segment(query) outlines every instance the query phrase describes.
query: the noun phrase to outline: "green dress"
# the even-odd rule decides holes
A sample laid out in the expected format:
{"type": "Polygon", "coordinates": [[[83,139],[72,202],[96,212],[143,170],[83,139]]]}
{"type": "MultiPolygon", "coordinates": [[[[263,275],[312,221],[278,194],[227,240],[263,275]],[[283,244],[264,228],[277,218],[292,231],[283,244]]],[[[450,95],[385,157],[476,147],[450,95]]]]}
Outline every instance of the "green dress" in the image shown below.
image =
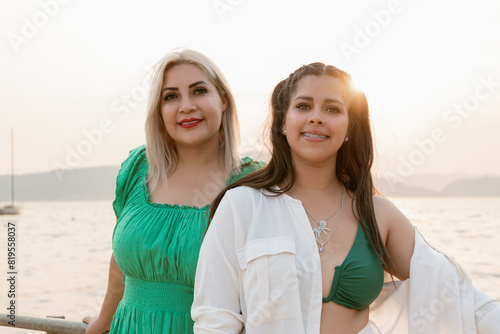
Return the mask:
{"type": "MultiPolygon", "coordinates": [[[[207,206],[200,207],[151,203],[146,182],[148,166],[144,145],[131,151],[129,156],[123,163],[117,177],[116,197],[113,206],[118,220],[113,234],[113,251],[118,265],[124,274],[125,291],[112,322],[111,333],[173,333],[178,334],[193,333],[193,322],[190,315],[193,293],[195,273],[199,252],[207,221],[207,206]]],[[[230,178],[229,183],[263,166],[263,163],[257,163],[248,158],[244,158],[241,165],[241,173],[230,178]]]]}

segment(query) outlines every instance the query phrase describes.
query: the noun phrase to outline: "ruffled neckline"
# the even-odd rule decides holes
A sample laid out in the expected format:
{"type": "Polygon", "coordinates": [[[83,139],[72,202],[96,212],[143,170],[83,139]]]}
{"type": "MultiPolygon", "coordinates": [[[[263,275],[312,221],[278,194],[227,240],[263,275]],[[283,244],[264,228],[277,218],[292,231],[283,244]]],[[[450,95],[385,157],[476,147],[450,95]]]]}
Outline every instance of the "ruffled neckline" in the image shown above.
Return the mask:
{"type": "MultiPolygon", "coordinates": [[[[144,199],[147,204],[153,207],[160,208],[174,209],[189,210],[197,210],[206,211],[210,206],[210,204],[205,204],[207,205],[201,207],[178,204],[160,203],[152,202],[151,200],[147,183],[147,178],[148,162],[145,156],[145,149],[142,153],[144,156],[144,165],[140,172],[140,179],[142,184],[144,199]]],[[[243,172],[245,167],[254,162],[254,160],[249,157],[245,157],[241,159],[240,168],[240,173],[243,172]]],[[[235,175],[231,175],[226,181],[226,186],[233,179],[235,175]]]]}

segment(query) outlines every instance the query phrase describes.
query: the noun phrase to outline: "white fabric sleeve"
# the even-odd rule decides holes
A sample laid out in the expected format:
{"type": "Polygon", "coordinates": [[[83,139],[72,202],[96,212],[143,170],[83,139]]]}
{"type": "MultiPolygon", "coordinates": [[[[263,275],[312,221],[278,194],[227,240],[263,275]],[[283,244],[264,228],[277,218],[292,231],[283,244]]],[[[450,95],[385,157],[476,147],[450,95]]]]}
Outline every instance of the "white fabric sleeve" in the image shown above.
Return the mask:
{"type": "Polygon", "coordinates": [[[403,282],[397,282],[397,288],[390,283],[386,283],[381,294],[370,308],[370,317],[377,325],[383,334],[399,334],[403,333],[418,334],[466,333],[471,334],[500,334],[500,303],[494,298],[487,295],[473,286],[467,274],[452,258],[430,246],[416,229],[415,238],[415,249],[411,260],[410,279],[403,282]]]}
{"type": "Polygon", "coordinates": [[[489,296],[476,288],[474,288],[475,310],[476,326],[478,334],[496,334],[500,333],[500,302],[492,297],[489,296]]]}
{"type": "Polygon", "coordinates": [[[196,272],[194,292],[194,300],[191,311],[191,315],[194,321],[194,333],[201,334],[208,333],[212,334],[219,333],[241,333],[244,321],[241,311],[240,296],[239,269],[235,253],[235,234],[234,229],[236,208],[233,209],[230,199],[230,195],[226,194],[219,205],[202,244],[196,272]]]}

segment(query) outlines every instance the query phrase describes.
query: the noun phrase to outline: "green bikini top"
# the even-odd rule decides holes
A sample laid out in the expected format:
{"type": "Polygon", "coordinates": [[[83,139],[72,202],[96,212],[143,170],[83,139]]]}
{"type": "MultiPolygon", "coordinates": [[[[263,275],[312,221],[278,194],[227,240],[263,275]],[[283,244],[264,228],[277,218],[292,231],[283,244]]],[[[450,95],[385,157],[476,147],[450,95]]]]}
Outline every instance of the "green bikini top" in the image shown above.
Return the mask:
{"type": "Polygon", "coordinates": [[[370,244],[363,230],[361,224],[359,224],[355,240],[347,256],[341,265],[335,267],[335,272],[329,296],[327,298],[323,298],[323,302],[329,302],[331,301],[349,308],[361,310],[369,306],[378,296],[381,292],[384,280],[384,272],[382,263],[378,256],[370,244]]]}

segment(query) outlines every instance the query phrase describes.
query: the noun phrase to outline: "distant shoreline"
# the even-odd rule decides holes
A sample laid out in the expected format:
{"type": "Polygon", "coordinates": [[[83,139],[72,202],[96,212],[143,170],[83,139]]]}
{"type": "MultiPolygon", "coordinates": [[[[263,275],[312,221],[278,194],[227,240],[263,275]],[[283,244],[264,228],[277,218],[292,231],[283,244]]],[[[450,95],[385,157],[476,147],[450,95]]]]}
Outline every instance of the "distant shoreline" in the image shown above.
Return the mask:
{"type": "MultiPolygon", "coordinates": [[[[90,201],[113,200],[115,192],[115,180],[119,170],[119,166],[108,166],[104,167],[98,167],[20,175],[15,176],[15,202],[32,201],[90,201]]],[[[385,196],[390,197],[495,197],[500,196],[500,176],[485,176],[473,178],[469,176],[446,177],[441,175],[430,174],[416,176],[399,181],[390,180],[382,177],[375,179],[376,188],[385,196]],[[441,190],[434,190],[439,183],[441,190]]],[[[0,202],[10,203],[10,175],[0,175],[0,202]]]]}

